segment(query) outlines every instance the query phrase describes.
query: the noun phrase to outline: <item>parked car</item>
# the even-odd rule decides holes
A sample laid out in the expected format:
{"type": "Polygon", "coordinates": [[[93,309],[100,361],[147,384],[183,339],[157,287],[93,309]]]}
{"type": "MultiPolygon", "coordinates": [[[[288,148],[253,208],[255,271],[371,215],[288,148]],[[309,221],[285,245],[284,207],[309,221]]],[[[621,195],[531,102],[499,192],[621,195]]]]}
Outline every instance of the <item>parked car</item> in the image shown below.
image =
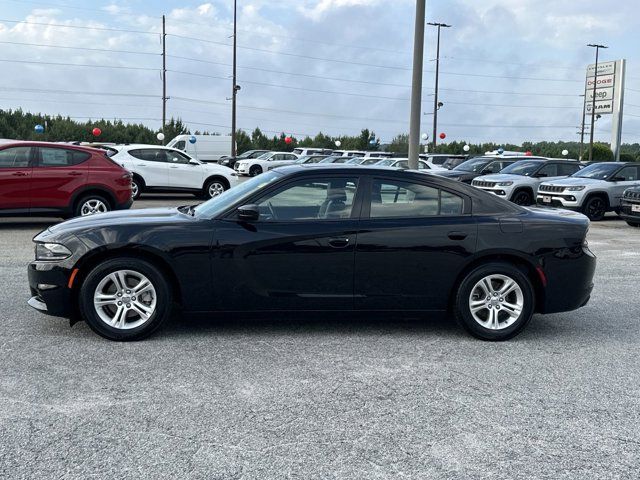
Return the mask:
{"type": "Polygon", "coordinates": [[[395,154],[392,152],[371,151],[367,151],[364,156],[366,158],[372,157],[381,158],[390,158],[394,157],[395,154]]]}
{"type": "Polygon", "coordinates": [[[319,161],[318,163],[323,164],[335,163],[336,164],[345,164],[349,161],[354,158],[360,158],[365,159],[362,157],[340,156],[333,155],[331,155],[319,161]]]}
{"type": "Polygon", "coordinates": [[[255,176],[272,169],[281,166],[293,164],[299,158],[296,154],[288,152],[268,152],[256,158],[244,160],[237,162],[234,166],[235,172],[239,175],[255,176]]]}
{"type": "Polygon", "coordinates": [[[107,157],[104,151],[92,148],[44,142],[8,142],[0,145],[0,215],[23,216],[53,216],[67,218],[74,216],[83,216],[129,208],[132,203],[131,173],[107,157]]]}
{"type": "Polygon", "coordinates": [[[292,152],[300,157],[307,156],[322,155],[326,156],[331,155],[333,151],[332,149],[316,148],[295,148],[292,152]]]}
{"type": "Polygon", "coordinates": [[[178,135],[167,144],[167,147],[177,149],[186,153],[192,158],[205,162],[218,162],[221,158],[230,156],[231,152],[231,135],[178,135]],[[193,139],[197,140],[194,142],[190,141],[193,139]]]}
{"type": "Polygon", "coordinates": [[[629,225],[636,228],[640,227],[640,187],[633,187],[626,190],[625,191],[622,198],[620,211],[620,215],[627,223],[629,225]]]}
{"type": "MultiPolygon", "coordinates": [[[[409,169],[409,164],[407,158],[390,158],[386,159],[382,159],[375,163],[374,165],[378,167],[389,167],[396,168],[409,169]]],[[[418,160],[418,170],[430,170],[430,166],[426,162],[422,160],[418,160]]]]}
{"type": "Polygon", "coordinates": [[[330,154],[334,156],[355,157],[353,156],[359,157],[363,157],[365,156],[367,152],[363,151],[353,150],[335,150],[330,154]]]}
{"type": "Polygon", "coordinates": [[[596,261],[586,244],[589,220],[575,212],[523,208],[459,182],[413,171],[371,167],[295,166],[284,166],[249,180],[201,205],[106,214],[84,219],[71,220],[44,231],[34,237],[36,258],[28,267],[31,306],[47,314],[85,321],[96,333],[112,340],[134,340],[148,336],[169,319],[175,302],[186,312],[379,311],[422,312],[431,316],[452,311],[458,322],[474,336],[488,340],[507,340],[522,331],[535,312],[541,314],[574,310],[588,303],[596,261]]]}
{"type": "Polygon", "coordinates": [[[461,159],[465,160],[468,159],[468,155],[442,154],[419,154],[420,159],[425,160],[432,170],[445,168],[444,163],[448,160],[452,158],[457,159],[461,159]]]}
{"type": "Polygon", "coordinates": [[[464,162],[450,170],[444,169],[435,170],[434,173],[455,180],[470,184],[476,178],[483,175],[494,174],[499,172],[505,167],[515,163],[516,159],[512,158],[505,158],[497,159],[493,157],[484,157],[475,157],[464,162]]]}
{"type": "Polygon", "coordinates": [[[252,159],[257,158],[265,153],[269,152],[269,150],[249,150],[235,157],[222,157],[218,162],[219,164],[230,168],[234,168],[236,162],[241,160],[252,159]]]}
{"type": "Polygon", "coordinates": [[[305,164],[318,163],[323,160],[329,157],[327,156],[329,155],[308,155],[306,156],[302,156],[297,159],[294,163],[297,164],[305,164]]]}
{"type": "Polygon", "coordinates": [[[454,168],[467,161],[470,158],[466,155],[461,155],[463,156],[454,156],[447,159],[441,165],[444,169],[451,170],[454,168]]]}
{"type": "Polygon", "coordinates": [[[544,181],[562,179],[575,173],[583,167],[577,161],[556,159],[534,158],[529,157],[525,160],[519,160],[503,169],[499,174],[482,176],[473,180],[471,185],[520,205],[530,205],[535,202],[535,193],[538,189],[538,185],[544,181]]]}
{"type": "Polygon", "coordinates": [[[538,186],[537,204],[558,207],[582,212],[593,221],[602,220],[608,211],[620,212],[622,195],[628,187],[640,186],[640,164],[636,163],[612,162],[604,162],[589,165],[567,178],[551,181],[544,181],[538,186]]]}
{"type": "Polygon", "coordinates": [[[232,170],[214,163],[205,163],[191,157],[182,151],[172,148],[152,145],[138,144],[118,145],[111,147],[118,152],[110,157],[131,172],[133,176],[132,183],[133,198],[137,200],[144,192],[181,192],[192,193],[207,199],[218,195],[232,187],[238,181],[232,170]]]}

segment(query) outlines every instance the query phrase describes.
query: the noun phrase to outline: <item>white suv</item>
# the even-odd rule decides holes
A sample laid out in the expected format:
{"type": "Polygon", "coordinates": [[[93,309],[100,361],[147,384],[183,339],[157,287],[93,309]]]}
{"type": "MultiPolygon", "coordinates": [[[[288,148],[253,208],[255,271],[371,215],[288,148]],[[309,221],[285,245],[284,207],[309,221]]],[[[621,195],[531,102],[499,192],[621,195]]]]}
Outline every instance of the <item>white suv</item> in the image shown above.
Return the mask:
{"type": "Polygon", "coordinates": [[[545,181],[561,179],[569,176],[580,170],[582,166],[578,161],[527,157],[527,159],[519,160],[503,169],[499,174],[481,176],[471,181],[473,186],[494,194],[519,205],[530,205],[534,203],[539,184],[545,181]]]}
{"type": "Polygon", "coordinates": [[[537,199],[538,204],[563,208],[582,212],[592,220],[597,221],[602,219],[607,211],[619,211],[621,206],[621,200],[625,190],[634,186],[640,186],[640,167],[637,163],[609,162],[592,164],[568,178],[554,181],[545,181],[539,185],[537,199]]]}
{"type": "Polygon", "coordinates": [[[294,163],[299,158],[296,154],[288,152],[268,152],[256,158],[237,161],[233,167],[238,175],[242,175],[255,176],[279,166],[290,165],[294,163]]]}
{"type": "Polygon", "coordinates": [[[207,199],[218,195],[235,185],[238,181],[230,168],[210,163],[203,163],[176,149],[160,146],[140,144],[124,145],[109,146],[116,152],[111,155],[111,159],[117,162],[132,173],[132,195],[135,200],[144,192],[156,191],[161,192],[188,192],[197,194],[207,199]]]}

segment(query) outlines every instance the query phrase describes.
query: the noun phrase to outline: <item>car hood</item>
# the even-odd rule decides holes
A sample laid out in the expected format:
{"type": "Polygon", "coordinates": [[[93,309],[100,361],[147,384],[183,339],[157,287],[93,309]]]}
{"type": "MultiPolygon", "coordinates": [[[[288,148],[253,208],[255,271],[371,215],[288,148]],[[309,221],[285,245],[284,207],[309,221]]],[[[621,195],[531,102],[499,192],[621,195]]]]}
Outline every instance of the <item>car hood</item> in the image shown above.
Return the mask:
{"type": "Polygon", "coordinates": [[[117,225],[133,225],[137,224],[144,225],[170,222],[172,223],[181,221],[188,222],[194,218],[189,215],[182,213],[176,207],[167,207],[163,208],[159,208],[128,210],[110,212],[83,217],[78,217],[71,219],[50,227],[48,231],[55,234],[64,233],[74,233],[80,231],[87,231],[117,225]]]}
{"type": "Polygon", "coordinates": [[[521,181],[524,179],[532,178],[530,177],[521,175],[503,174],[495,174],[491,175],[485,175],[476,178],[479,180],[493,182],[499,182],[512,181],[516,182],[521,181]]]}
{"type": "Polygon", "coordinates": [[[551,181],[543,182],[544,185],[557,186],[563,186],[602,185],[606,183],[606,180],[593,179],[587,178],[571,177],[560,179],[551,181]]]}
{"type": "Polygon", "coordinates": [[[449,178],[467,177],[472,176],[476,176],[479,174],[472,172],[449,170],[443,169],[441,170],[434,171],[435,174],[441,176],[449,178]]]}

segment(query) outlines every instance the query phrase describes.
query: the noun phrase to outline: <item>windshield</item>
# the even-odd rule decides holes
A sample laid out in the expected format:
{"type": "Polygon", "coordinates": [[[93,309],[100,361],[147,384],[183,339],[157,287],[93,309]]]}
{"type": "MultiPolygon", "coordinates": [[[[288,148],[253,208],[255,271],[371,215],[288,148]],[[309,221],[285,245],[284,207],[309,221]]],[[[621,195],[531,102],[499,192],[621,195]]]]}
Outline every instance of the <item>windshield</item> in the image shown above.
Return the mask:
{"type": "Polygon", "coordinates": [[[319,161],[321,162],[318,163],[332,163],[336,161],[336,157],[332,156],[331,156],[319,161]]]}
{"type": "Polygon", "coordinates": [[[500,171],[500,174],[508,174],[528,176],[532,175],[544,162],[538,161],[533,161],[521,160],[523,161],[518,161],[500,171]]]}
{"type": "Polygon", "coordinates": [[[293,163],[300,164],[306,163],[309,162],[310,164],[310,159],[313,157],[307,156],[302,156],[293,163]]]}
{"type": "Polygon", "coordinates": [[[356,157],[351,159],[344,163],[351,164],[358,164],[363,160],[359,157],[356,157]]]}
{"type": "Polygon", "coordinates": [[[396,160],[392,159],[385,159],[387,160],[382,160],[376,163],[375,165],[378,166],[389,166],[393,164],[396,160]]]}
{"type": "Polygon", "coordinates": [[[250,179],[195,207],[195,215],[204,215],[208,217],[215,217],[235,203],[244,197],[249,195],[265,187],[283,176],[274,170],[271,170],[250,179]]]}
{"type": "Polygon", "coordinates": [[[587,178],[593,179],[604,180],[611,177],[614,172],[619,168],[619,165],[608,163],[599,163],[590,165],[572,175],[572,177],[587,178]]]}
{"type": "Polygon", "coordinates": [[[481,172],[484,168],[491,160],[484,158],[478,158],[472,159],[464,162],[452,169],[456,171],[473,172],[481,172]]]}

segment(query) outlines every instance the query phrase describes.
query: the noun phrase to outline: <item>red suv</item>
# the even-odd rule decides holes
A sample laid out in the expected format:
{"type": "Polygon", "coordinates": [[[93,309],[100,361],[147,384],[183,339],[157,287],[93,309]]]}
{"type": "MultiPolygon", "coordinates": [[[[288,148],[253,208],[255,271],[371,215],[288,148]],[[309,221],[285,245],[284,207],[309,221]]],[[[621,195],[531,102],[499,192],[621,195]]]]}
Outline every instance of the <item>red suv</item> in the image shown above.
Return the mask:
{"type": "Polygon", "coordinates": [[[82,216],[114,210],[129,208],[132,204],[131,189],[131,174],[119,165],[108,158],[103,150],[62,144],[39,142],[13,142],[0,145],[0,215],[60,216],[66,218],[74,216],[82,216]]]}

